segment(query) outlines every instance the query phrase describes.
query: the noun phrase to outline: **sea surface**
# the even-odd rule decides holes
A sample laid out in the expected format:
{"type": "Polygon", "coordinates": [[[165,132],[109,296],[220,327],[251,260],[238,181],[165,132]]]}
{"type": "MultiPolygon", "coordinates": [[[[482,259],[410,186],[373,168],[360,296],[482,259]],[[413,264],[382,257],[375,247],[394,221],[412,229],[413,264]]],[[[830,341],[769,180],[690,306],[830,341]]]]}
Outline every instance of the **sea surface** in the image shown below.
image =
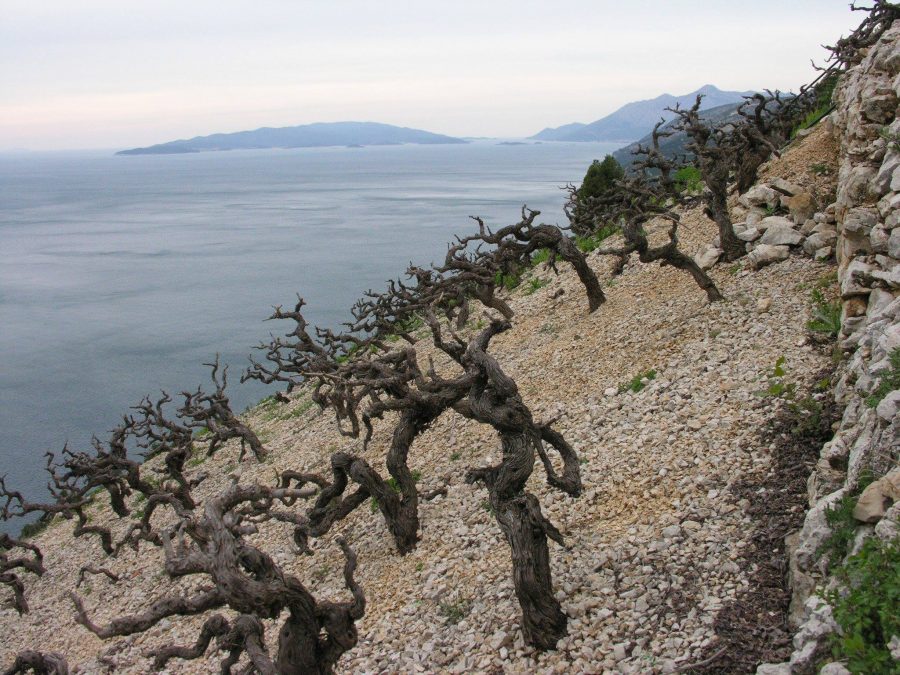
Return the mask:
{"type": "Polygon", "coordinates": [[[33,498],[45,495],[44,452],[87,448],[93,433],[101,439],[142,396],[164,390],[174,394],[208,384],[208,369],[201,365],[218,355],[229,365],[229,391],[235,410],[242,410],[270,392],[259,383],[238,383],[254,346],[289,326],[281,322],[263,323],[275,304],[292,305],[298,292],[308,301],[308,319],[317,325],[337,327],[361,293],[403,273],[408,263],[440,261],[453,235],[473,230],[472,214],[498,226],[517,221],[522,204],[541,211],[540,221],[564,223],[562,185],[580,182],[589,163],[619,146],[594,143],[501,144],[480,140],[467,145],[304,149],[119,157],[109,152],[0,155],[0,475],[33,498]]]}

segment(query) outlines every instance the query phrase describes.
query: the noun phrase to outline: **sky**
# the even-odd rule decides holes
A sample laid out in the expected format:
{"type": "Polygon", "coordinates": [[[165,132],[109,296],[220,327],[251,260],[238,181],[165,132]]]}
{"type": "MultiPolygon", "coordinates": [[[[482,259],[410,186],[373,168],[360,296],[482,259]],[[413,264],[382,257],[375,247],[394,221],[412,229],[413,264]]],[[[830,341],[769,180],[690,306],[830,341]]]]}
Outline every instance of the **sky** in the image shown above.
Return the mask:
{"type": "Polygon", "coordinates": [[[726,90],[795,89],[815,76],[809,59],[822,63],[827,53],[821,48],[857,26],[863,15],[849,11],[848,0],[571,0],[567,1],[295,0],[0,0],[0,150],[47,150],[135,147],[218,132],[347,120],[382,122],[459,136],[523,137],[549,126],[598,120],[628,102],[666,94],[685,94],[709,83],[726,90]]]}

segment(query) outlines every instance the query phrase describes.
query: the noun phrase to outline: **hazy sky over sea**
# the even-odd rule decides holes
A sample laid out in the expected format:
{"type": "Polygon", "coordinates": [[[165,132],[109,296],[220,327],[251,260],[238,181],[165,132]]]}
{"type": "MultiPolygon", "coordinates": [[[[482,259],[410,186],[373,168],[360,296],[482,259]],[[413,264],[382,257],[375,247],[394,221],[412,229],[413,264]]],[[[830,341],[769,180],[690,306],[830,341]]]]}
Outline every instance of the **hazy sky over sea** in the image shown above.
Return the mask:
{"type": "Polygon", "coordinates": [[[327,121],[372,120],[455,135],[526,136],[548,126],[597,120],[627,102],[664,93],[684,94],[710,82],[724,89],[795,88],[814,77],[809,59],[824,60],[823,43],[831,43],[862,20],[843,0],[744,1],[698,0],[443,1],[301,0],[141,0],[0,0],[0,150],[132,147],[216,132],[327,121]]]}

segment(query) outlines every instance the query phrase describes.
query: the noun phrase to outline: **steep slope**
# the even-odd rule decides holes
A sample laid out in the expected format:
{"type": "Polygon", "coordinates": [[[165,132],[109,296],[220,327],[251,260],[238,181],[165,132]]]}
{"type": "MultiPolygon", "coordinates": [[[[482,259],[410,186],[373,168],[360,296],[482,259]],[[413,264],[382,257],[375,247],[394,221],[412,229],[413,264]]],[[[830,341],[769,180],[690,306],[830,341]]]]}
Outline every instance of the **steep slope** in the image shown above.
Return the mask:
{"type": "MultiPolygon", "coordinates": [[[[687,275],[669,267],[631,263],[615,281],[608,276],[612,262],[594,253],[589,260],[604,280],[609,300],[594,314],[586,315],[582,286],[566,266],[558,277],[540,267],[532,273],[549,284],[526,296],[527,283],[511,294],[515,328],[497,338],[492,352],[517,382],[528,405],[543,419],[561,416],[557,425],[582,455],[585,493],[575,500],[547,488],[536,471],[529,486],[566,538],[567,549],[551,548],[554,584],[570,619],[569,633],[556,651],[537,655],[523,645],[508,567],[510,555],[481,490],[463,482],[464,469],[489,462],[499,452],[493,432],[461,418],[445,414],[414,447],[409,468],[420,471],[422,490],[447,485],[447,496],[421,504],[422,540],[413,554],[397,556],[381,517],[362,507],[336,529],[360,552],[358,574],[368,599],[358,645],[341,661],[342,672],[598,672],[666,672],[701,659],[717,639],[717,617],[754,585],[756,560],[746,556],[760,523],[749,493],[768,499],[766,478],[779,468],[769,432],[785,411],[781,400],[759,396],[777,359],[784,356],[789,380],[803,396],[830,361],[829,353],[808,341],[804,327],[809,311],[809,287],[829,281],[834,266],[797,256],[753,273],[740,265],[715,267],[711,272],[727,301],[710,305],[687,275]],[[655,370],[639,393],[620,386],[655,370]]],[[[169,621],[143,634],[104,643],[71,621],[71,604],[65,593],[80,566],[97,558],[96,542],[68,537],[72,525],[60,522],[38,538],[49,568],[43,580],[26,580],[33,612],[20,619],[12,610],[0,610],[0,664],[24,646],[62,651],[89,672],[103,670],[101,655],[120,672],[148,672],[146,649],[161,642],[193,644],[201,619],[169,621]]],[[[274,469],[325,471],[334,447],[363,448],[338,436],[332,416],[316,412],[306,392],[298,391],[287,405],[268,403],[249,412],[247,418],[273,453],[268,463],[236,462],[233,446],[192,469],[213,474],[198,490],[205,497],[217,492],[238,474],[243,481],[271,482],[274,469]]],[[[160,573],[160,551],[147,547],[107,563],[131,576],[127,586],[96,578],[81,592],[98,623],[141,608],[180,587],[160,573]]],[[[315,557],[296,556],[289,546],[290,527],[263,522],[258,540],[272,542],[271,556],[321,596],[342,597],[341,561],[332,534],[314,543],[315,557]]],[[[716,227],[697,210],[684,215],[681,244],[696,252],[714,236],[716,227]]],[[[793,148],[811,162],[835,162],[826,151],[809,151],[821,139],[815,134],[793,148]]],[[[212,652],[203,660],[176,663],[178,672],[214,672],[220,655],[212,652]]],[[[366,457],[379,467],[385,452],[385,425],[379,425],[366,457]]],[[[800,183],[809,176],[782,176],[800,183]]]]}
{"type": "Polygon", "coordinates": [[[261,128],[256,130],[231,133],[222,133],[169,142],[148,147],[119,151],[117,155],[172,154],[248,149],[318,147],[348,145],[393,145],[406,143],[419,144],[461,144],[465,140],[415,129],[370,122],[349,122],[323,123],[277,128],[261,128]]]}
{"type": "Polygon", "coordinates": [[[609,115],[589,124],[575,123],[556,128],[547,128],[530,138],[538,140],[557,141],[593,141],[626,142],[638,139],[650,132],[655,124],[662,118],[668,120],[674,116],[665,109],[676,105],[691,106],[699,94],[704,96],[702,108],[707,109],[741,102],[744,96],[753,92],[722,91],[713,85],[706,85],[693,92],[678,96],[663,94],[653,99],[628,103],[609,115]]]}

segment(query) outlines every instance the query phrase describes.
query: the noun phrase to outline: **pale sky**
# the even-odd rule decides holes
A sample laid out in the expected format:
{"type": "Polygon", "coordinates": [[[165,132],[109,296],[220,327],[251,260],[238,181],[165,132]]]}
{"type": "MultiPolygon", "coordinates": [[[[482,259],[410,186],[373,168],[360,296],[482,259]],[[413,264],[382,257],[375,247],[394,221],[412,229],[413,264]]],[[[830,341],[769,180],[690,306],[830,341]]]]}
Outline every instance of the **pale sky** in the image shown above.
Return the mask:
{"type": "Polygon", "coordinates": [[[0,150],[135,147],[211,133],[342,120],[375,121],[461,136],[528,136],[548,126],[597,120],[627,102],[666,93],[683,94],[710,83],[724,89],[793,89],[815,77],[809,60],[824,61],[823,43],[832,43],[860,22],[863,14],[850,12],[847,0],[575,0],[552,2],[509,1],[277,0],[0,0],[0,150]]]}

